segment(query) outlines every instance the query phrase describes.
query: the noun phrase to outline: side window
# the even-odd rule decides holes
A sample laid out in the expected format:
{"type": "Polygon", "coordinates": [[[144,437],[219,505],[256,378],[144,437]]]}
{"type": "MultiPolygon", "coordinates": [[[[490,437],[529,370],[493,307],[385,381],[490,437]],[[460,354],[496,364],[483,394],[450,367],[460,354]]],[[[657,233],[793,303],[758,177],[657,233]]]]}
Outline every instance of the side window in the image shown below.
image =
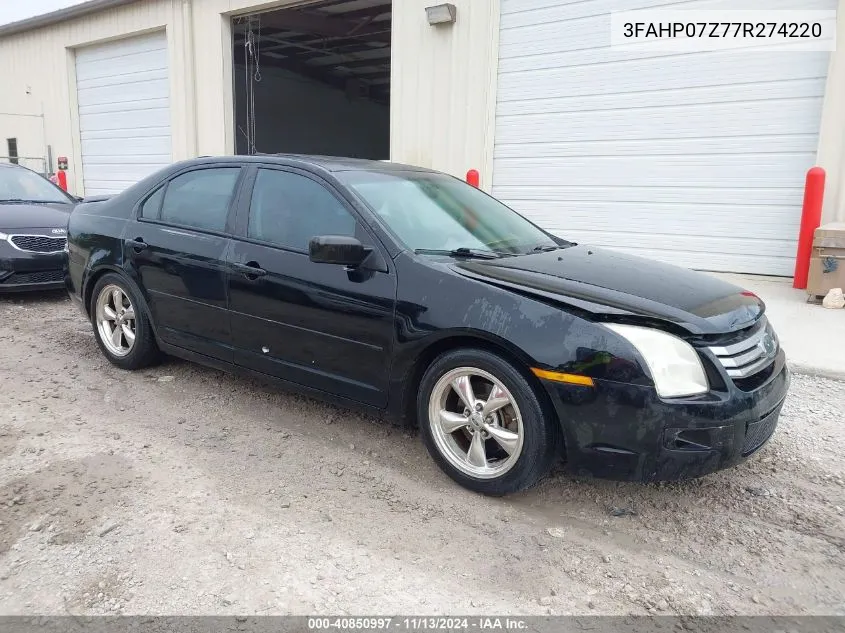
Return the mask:
{"type": "Polygon", "coordinates": [[[139,216],[148,219],[158,219],[165,188],[164,184],[151,195],[144,201],[140,209],[139,216]]]}
{"type": "Polygon", "coordinates": [[[260,169],[257,176],[251,200],[248,229],[248,237],[270,242],[283,247],[307,252],[310,238],[320,235],[355,235],[356,227],[355,219],[335,196],[321,184],[304,176],[284,171],[260,169]]]}
{"type": "Polygon", "coordinates": [[[227,168],[200,169],[183,174],[170,181],[165,191],[159,219],[164,222],[210,230],[224,231],[230,203],[241,168],[227,168]]]}

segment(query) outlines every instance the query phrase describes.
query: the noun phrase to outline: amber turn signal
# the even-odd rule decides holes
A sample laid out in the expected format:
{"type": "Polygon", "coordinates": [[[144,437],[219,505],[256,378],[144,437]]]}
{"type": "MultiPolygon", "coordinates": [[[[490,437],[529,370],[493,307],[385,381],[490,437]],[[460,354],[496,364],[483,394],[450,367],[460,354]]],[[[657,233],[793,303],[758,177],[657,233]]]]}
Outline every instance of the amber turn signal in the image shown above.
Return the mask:
{"type": "Polygon", "coordinates": [[[540,369],[536,368],[532,368],[532,373],[539,378],[551,381],[590,387],[594,386],[594,382],[592,378],[586,376],[550,371],[540,369]]]}

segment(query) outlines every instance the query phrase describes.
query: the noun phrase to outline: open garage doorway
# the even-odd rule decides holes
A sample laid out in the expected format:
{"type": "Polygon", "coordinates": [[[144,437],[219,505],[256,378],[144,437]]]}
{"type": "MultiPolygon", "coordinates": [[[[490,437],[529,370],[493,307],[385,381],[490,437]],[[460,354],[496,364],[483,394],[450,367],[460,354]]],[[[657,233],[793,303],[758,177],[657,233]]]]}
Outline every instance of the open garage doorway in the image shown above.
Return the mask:
{"type": "Polygon", "coordinates": [[[373,159],[389,159],[390,68],[391,60],[391,0],[323,0],[287,8],[241,16],[233,18],[233,41],[236,153],[241,154],[270,153],[293,153],[344,156],[373,159]]]}

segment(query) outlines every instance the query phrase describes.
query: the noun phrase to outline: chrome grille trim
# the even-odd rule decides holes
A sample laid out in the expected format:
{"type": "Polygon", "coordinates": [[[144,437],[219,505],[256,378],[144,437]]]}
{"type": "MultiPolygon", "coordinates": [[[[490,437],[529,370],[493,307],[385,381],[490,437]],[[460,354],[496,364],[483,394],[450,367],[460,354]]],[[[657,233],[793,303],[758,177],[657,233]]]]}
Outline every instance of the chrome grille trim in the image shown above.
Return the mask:
{"type": "Polygon", "coordinates": [[[66,237],[54,237],[45,235],[25,234],[10,234],[7,239],[10,245],[17,250],[24,252],[47,254],[51,254],[63,252],[67,241],[66,237]],[[42,248],[35,249],[26,247],[35,243],[46,245],[42,248]],[[47,248],[52,250],[43,250],[47,248]]]}
{"type": "Polygon", "coordinates": [[[766,368],[774,360],[771,358],[765,357],[751,365],[736,369],[727,369],[728,375],[732,378],[747,378],[766,368]]]}
{"type": "Polygon", "coordinates": [[[717,356],[732,356],[758,345],[768,331],[768,327],[764,327],[746,339],[732,345],[719,347],[716,346],[708,348],[717,356]]]}
{"type": "Polygon", "coordinates": [[[707,348],[712,352],[731,378],[746,378],[755,374],[768,366],[774,359],[779,347],[778,341],[768,323],[767,323],[748,338],[728,346],[714,346],[707,348]],[[773,350],[768,352],[764,345],[764,340],[770,336],[774,344],[773,350]]]}
{"type": "Polygon", "coordinates": [[[758,344],[749,351],[740,353],[739,355],[733,356],[720,357],[720,360],[724,367],[728,368],[728,369],[744,367],[760,358],[763,353],[758,344]]]}

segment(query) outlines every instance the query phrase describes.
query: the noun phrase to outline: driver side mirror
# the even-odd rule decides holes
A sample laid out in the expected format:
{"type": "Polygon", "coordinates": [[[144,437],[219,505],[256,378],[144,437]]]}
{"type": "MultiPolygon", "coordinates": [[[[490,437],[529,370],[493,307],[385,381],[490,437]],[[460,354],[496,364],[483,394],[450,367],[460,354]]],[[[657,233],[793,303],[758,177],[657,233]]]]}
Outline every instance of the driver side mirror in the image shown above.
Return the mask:
{"type": "Polygon", "coordinates": [[[309,257],[312,262],[341,265],[351,267],[359,266],[373,250],[369,247],[365,247],[357,238],[350,236],[339,236],[327,235],[314,237],[309,241],[309,257]]]}

